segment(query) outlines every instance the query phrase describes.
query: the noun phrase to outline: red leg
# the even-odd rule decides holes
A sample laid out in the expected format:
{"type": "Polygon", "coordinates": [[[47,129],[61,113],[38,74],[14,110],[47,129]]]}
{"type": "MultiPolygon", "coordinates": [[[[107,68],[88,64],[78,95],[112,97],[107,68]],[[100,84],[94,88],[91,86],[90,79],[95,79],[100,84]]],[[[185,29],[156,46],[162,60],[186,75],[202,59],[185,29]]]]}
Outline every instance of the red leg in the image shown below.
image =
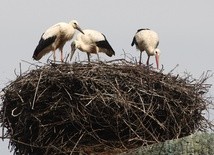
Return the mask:
{"type": "Polygon", "coordinates": [[[53,54],[54,64],[56,62],[56,58],[55,51],[54,49],[53,54]]]}
{"type": "Polygon", "coordinates": [[[60,50],[61,54],[61,62],[63,62],[63,50],[60,50]]]}
{"type": "Polygon", "coordinates": [[[147,66],[149,66],[149,62],[150,56],[148,54],[147,63],[146,62],[147,66]]]}
{"type": "Polygon", "coordinates": [[[100,61],[100,59],[97,51],[96,55],[97,54],[98,61],[100,61]]]}
{"type": "Polygon", "coordinates": [[[141,60],[142,56],[142,51],[140,51],[140,55],[139,64],[140,66],[142,64],[141,60]]]}

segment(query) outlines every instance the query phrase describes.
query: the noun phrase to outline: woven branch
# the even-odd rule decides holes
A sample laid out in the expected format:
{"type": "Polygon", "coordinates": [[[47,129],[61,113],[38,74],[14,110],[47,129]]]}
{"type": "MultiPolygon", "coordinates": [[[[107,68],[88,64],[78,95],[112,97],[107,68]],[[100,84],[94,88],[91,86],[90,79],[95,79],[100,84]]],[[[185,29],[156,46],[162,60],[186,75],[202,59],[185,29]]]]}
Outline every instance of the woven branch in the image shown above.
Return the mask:
{"type": "Polygon", "coordinates": [[[107,152],[122,152],[125,150],[143,145],[147,145],[186,136],[197,131],[205,131],[209,128],[214,128],[204,116],[202,112],[213,103],[205,95],[211,85],[205,84],[210,75],[206,74],[198,80],[194,79],[189,75],[184,78],[178,76],[174,76],[170,73],[166,75],[143,66],[139,66],[134,64],[122,61],[115,61],[110,63],[101,63],[81,64],[83,63],[53,65],[51,64],[26,72],[20,76],[3,89],[4,94],[2,97],[3,104],[0,115],[0,123],[8,130],[4,136],[10,138],[15,154],[31,154],[35,153],[40,154],[85,154],[107,152]]]}

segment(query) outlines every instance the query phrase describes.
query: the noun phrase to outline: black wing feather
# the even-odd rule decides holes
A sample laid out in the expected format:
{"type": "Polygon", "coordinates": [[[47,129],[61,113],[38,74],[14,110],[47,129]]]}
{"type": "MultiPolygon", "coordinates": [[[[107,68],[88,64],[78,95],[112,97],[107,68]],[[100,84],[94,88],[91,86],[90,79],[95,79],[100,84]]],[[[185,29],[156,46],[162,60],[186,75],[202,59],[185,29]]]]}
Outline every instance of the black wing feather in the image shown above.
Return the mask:
{"type": "Polygon", "coordinates": [[[107,49],[107,50],[112,52],[108,53],[105,53],[109,56],[115,55],[115,52],[107,40],[104,34],[101,34],[104,36],[105,40],[100,41],[96,42],[96,46],[98,46],[100,48],[107,49]]]}
{"type": "Polygon", "coordinates": [[[139,32],[143,30],[151,30],[148,28],[141,28],[143,29],[138,29],[137,32],[139,32]]]}
{"type": "Polygon", "coordinates": [[[35,60],[36,58],[40,52],[50,45],[54,42],[57,36],[53,36],[46,39],[43,39],[42,36],[34,52],[33,57],[35,60]]]}
{"type": "Polygon", "coordinates": [[[134,36],[131,44],[131,46],[134,46],[134,44],[137,45],[136,38],[134,36]]]}
{"type": "MultiPolygon", "coordinates": [[[[137,42],[135,37],[134,37],[132,42],[131,45],[132,46],[134,46],[134,43],[137,47],[138,46],[137,42]]],[[[143,29],[138,29],[136,33],[137,33],[144,30],[151,30],[148,28],[141,28],[143,29]]]]}
{"type": "Polygon", "coordinates": [[[112,47],[110,45],[107,40],[102,40],[104,41],[100,41],[96,42],[96,44],[99,48],[103,48],[108,49],[113,51],[112,47]]]}

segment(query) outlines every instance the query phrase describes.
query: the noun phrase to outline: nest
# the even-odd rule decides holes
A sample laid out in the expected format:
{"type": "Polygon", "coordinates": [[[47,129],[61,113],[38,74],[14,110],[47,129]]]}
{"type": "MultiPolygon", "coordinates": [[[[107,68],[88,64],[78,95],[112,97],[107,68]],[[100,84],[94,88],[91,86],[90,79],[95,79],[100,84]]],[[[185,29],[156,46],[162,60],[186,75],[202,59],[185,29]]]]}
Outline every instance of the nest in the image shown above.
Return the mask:
{"type": "Polygon", "coordinates": [[[0,121],[7,130],[3,137],[9,137],[15,154],[87,154],[94,153],[94,154],[123,152],[128,149],[160,142],[189,135],[197,131],[204,131],[211,126],[208,121],[203,115],[203,111],[212,103],[208,99],[204,97],[210,86],[204,83],[209,76],[204,76],[199,80],[192,79],[191,76],[182,77],[155,71],[150,68],[133,64],[123,61],[116,61],[112,63],[97,63],[85,64],[81,63],[67,64],[49,64],[27,72],[16,79],[3,89],[4,94],[2,97],[3,104],[0,115],[1,117],[0,121]]]}

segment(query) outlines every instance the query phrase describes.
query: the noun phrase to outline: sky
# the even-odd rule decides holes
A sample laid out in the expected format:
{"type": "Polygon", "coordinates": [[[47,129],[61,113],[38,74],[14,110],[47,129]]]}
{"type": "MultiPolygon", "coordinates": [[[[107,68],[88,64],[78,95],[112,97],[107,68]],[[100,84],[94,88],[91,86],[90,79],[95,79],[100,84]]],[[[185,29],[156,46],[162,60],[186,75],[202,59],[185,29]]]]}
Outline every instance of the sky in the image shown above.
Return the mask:
{"type": "MultiPolygon", "coordinates": [[[[196,79],[200,77],[203,72],[210,71],[210,75],[214,73],[214,50],[213,46],[214,26],[214,8],[214,0],[199,1],[191,0],[161,0],[110,0],[106,1],[94,0],[33,0],[21,0],[17,1],[11,0],[1,0],[0,11],[0,29],[1,47],[0,52],[2,56],[0,56],[0,90],[17,78],[14,72],[19,73],[20,67],[20,63],[22,72],[28,71],[31,63],[38,63],[32,59],[33,52],[38,43],[42,33],[50,26],[59,22],[68,22],[74,19],[77,20],[82,29],[93,29],[104,33],[107,39],[117,54],[113,57],[109,58],[100,53],[100,60],[111,60],[120,58],[124,58],[124,52],[139,60],[139,52],[135,47],[131,47],[131,43],[134,35],[139,28],[151,28],[159,34],[160,41],[159,48],[161,51],[160,62],[164,67],[164,72],[167,73],[173,69],[176,65],[180,65],[172,73],[182,75],[186,72],[191,74],[196,79]]],[[[8,149],[8,140],[0,141],[0,154],[8,155],[12,154],[8,149]]],[[[86,60],[86,54],[82,52],[76,52],[74,57],[79,56],[81,60],[86,60]]],[[[64,53],[69,53],[71,41],[64,46],[64,53]]],[[[41,62],[46,63],[46,61],[51,54],[48,54],[41,59],[41,62]]],[[[212,87],[207,95],[214,97],[214,88],[212,87]]],[[[214,77],[208,79],[207,83],[214,84],[214,77]]],[[[210,111],[210,119],[214,119],[214,112],[210,111]]],[[[146,62],[147,55],[144,53],[142,62],[146,62]]],[[[60,58],[59,52],[57,52],[57,60],[60,58]]],[[[151,57],[151,63],[155,62],[153,57],[151,57]]],[[[97,59],[95,54],[91,59],[97,59]]]]}

